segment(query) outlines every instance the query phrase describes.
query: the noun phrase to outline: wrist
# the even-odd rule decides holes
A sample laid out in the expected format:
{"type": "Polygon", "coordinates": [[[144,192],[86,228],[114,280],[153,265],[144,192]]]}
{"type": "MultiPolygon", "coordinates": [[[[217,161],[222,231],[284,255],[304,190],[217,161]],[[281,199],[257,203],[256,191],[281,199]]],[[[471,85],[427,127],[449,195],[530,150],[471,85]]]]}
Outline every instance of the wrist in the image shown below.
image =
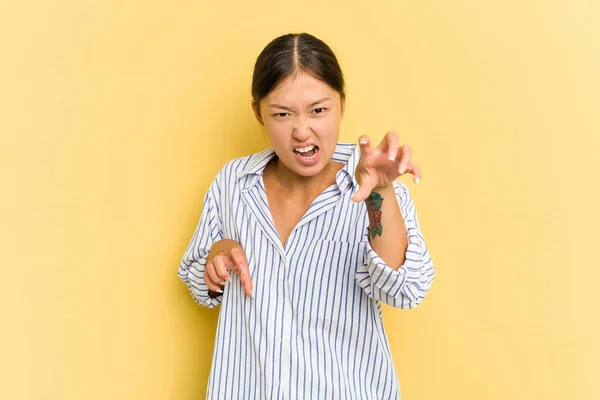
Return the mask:
{"type": "Polygon", "coordinates": [[[383,186],[377,186],[372,189],[372,192],[380,193],[393,192],[395,191],[394,187],[393,182],[391,182],[383,186]]]}

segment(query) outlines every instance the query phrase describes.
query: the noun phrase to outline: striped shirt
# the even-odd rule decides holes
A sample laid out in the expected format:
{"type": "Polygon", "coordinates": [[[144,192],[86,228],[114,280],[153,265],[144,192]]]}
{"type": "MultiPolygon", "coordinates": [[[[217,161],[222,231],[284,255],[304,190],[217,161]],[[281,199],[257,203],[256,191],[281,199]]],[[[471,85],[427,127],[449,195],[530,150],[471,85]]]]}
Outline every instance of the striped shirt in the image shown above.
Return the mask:
{"type": "Polygon", "coordinates": [[[395,193],[407,229],[408,241],[405,264],[397,270],[392,269],[375,253],[368,240],[368,215],[364,202],[354,203],[350,199],[358,186],[353,174],[360,155],[359,146],[339,142],[332,159],[346,165],[336,174],[336,182],[319,195],[291,233],[284,247],[279,239],[269,208],[262,176],[265,166],[276,155],[272,148],[228,162],[220,171],[207,192],[200,220],[179,267],[178,275],[185,283],[197,303],[208,308],[221,304],[206,399],[401,399],[399,383],[382,320],[382,302],[398,308],[414,308],[423,300],[435,276],[435,271],[420,229],[416,211],[407,186],[394,181],[395,193]],[[206,259],[213,243],[225,238],[233,239],[242,245],[248,260],[254,299],[247,296],[236,273],[218,298],[209,297],[204,278],[206,259]]]}

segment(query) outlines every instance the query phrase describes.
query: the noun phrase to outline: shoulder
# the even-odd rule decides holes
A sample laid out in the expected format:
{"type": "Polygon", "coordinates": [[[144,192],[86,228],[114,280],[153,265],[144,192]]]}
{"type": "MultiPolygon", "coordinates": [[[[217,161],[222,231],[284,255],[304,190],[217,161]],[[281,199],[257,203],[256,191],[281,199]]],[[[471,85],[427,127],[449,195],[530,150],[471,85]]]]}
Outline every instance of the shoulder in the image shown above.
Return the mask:
{"type": "Polygon", "coordinates": [[[266,160],[269,159],[272,153],[273,153],[271,148],[246,156],[236,158],[226,162],[218,172],[213,183],[221,187],[230,187],[233,185],[245,175],[252,173],[264,166],[266,160]]]}
{"type": "Polygon", "coordinates": [[[252,160],[257,154],[253,154],[251,155],[237,158],[227,161],[221,168],[217,174],[216,178],[222,181],[233,181],[237,179],[240,174],[245,170],[252,160]]]}

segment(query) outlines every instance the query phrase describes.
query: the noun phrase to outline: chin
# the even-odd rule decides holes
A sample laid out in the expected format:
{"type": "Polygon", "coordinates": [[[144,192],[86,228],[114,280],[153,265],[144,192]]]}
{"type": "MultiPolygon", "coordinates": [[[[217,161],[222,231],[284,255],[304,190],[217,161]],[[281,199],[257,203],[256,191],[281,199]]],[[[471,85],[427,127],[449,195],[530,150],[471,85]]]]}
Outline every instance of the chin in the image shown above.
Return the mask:
{"type": "Polygon", "coordinates": [[[323,170],[327,168],[331,160],[330,159],[326,159],[326,160],[321,159],[318,163],[310,167],[302,166],[298,168],[298,172],[302,175],[308,177],[313,177],[318,175],[323,172],[323,170]]]}
{"type": "Polygon", "coordinates": [[[317,176],[323,171],[324,167],[325,166],[316,165],[311,167],[307,168],[306,167],[298,169],[295,172],[304,177],[313,177],[317,176]]]}

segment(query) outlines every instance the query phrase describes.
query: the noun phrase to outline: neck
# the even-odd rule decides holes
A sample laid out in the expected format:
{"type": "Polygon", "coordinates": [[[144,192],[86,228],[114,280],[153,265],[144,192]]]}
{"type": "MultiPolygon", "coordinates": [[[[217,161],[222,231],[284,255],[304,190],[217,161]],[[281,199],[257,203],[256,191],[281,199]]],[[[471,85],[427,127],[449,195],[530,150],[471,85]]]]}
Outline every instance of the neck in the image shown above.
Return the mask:
{"type": "Polygon", "coordinates": [[[283,190],[292,196],[313,197],[335,182],[335,175],[343,165],[334,161],[330,160],[326,167],[317,175],[307,177],[299,175],[291,170],[280,161],[278,157],[274,157],[274,159],[268,164],[272,164],[272,170],[273,176],[283,190]]]}

